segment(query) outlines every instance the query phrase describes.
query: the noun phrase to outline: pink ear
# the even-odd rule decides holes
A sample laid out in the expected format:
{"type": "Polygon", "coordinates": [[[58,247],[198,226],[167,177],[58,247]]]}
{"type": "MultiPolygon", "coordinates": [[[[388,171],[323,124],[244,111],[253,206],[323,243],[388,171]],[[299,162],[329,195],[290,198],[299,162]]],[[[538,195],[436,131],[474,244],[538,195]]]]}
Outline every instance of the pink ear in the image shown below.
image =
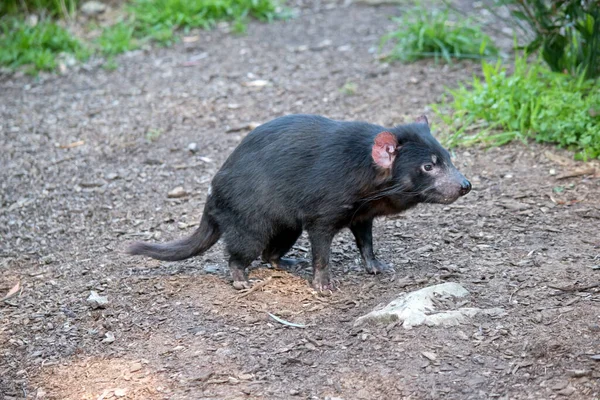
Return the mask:
{"type": "Polygon", "coordinates": [[[373,159],[378,166],[385,169],[390,169],[396,156],[398,143],[396,136],[389,132],[383,131],[376,136],[372,150],[372,155],[373,159]]]}
{"type": "Polygon", "coordinates": [[[424,115],[422,115],[418,117],[415,122],[418,123],[422,123],[428,126],[429,126],[428,120],[426,116],[424,115]]]}

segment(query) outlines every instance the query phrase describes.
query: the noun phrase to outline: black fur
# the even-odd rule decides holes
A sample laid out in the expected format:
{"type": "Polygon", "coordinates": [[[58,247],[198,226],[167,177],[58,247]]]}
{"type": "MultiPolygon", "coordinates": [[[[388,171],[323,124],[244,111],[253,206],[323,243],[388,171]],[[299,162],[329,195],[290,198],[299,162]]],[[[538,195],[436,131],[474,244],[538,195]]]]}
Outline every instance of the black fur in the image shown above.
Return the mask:
{"type": "Polygon", "coordinates": [[[265,260],[277,264],[305,229],[308,233],[312,248],[314,274],[313,285],[318,289],[328,288],[330,284],[328,263],[331,241],[339,230],[349,226],[355,236],[368,271],[375,273],[385,269],[385,265],[375,258],[372,246],[372,225],[374,217],[398,213],[423,202],[450,203],[470,190],[470,184],[454,167],[447,152],[431,134],[427,123],[417,123],[388,128],[361,122],[341,122],[314,115],[289,115],[261,125],[248,135],[232,153],[212,181],[212,193],[208,196],[200,226],[190,238],[164,244],[134,244],[129,250],[131,254],[140,254],[164,260],[178,260],[201,254],[223,236],[230,258],[230,268],[236,285],[245,286],[245,268],[261,254],[265,260]],[[391,170],[386,170],[375,164],[372,152],[376,136],[383,131],[392,132],[399,144],[391,170]],[[432,164],[433,171],[424,171],[424,164],[432,164]]]}

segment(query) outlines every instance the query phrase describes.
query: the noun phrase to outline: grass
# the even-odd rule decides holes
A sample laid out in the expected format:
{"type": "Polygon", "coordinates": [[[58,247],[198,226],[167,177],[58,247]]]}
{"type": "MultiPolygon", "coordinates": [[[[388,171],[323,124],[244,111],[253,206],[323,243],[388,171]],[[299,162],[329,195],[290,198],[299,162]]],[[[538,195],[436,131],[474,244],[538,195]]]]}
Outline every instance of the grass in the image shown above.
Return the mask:
{"type": "Polygon", "coordinates": [[[89,50],[77,39],[72,36],[67,30],[50,21],[41,21],[34,26],[30,26],[22,20],[12,18],[0,20],[0,65],[14,69],[25,66],[27,72],[34,74],[40,71],[50,71],[56,69],[60,56],[69,55],[79,60],[85,60],[90,54],[89,50]]]}
{"type": "Polygon", "coordinates": [[[57,17],[72,17],[80,0],[0,0],[0,65],[14,70],[25,65],[29,73],[36,74],[40,71],[50,71],[55,70],[61,57],[72,57],[78,60],[84,60],[95,52],[107,58],[105,69],[114,70],[117,65],[113,58],[118,54],[138,48],[141,42],[154,41],[164,45],[172,44],[176,39],[178,30],[186,31],[192,28],[210,29],[220,21],[232,22],[232,27],[235,32],[244,32],[249,18],[253,18],[263,21],[270,21],[282,15],[275,0],[131,0],[127,8],[130,14],[127,19],[103,30],[101,35],[91,43],[84,43],[51,19],[44,18],[34,26],[29,25],[23,16],[7,17],[7,14],[35,11],[42,15],[57,17]]]}
{"type": "Polygon", "coordinates": [[[235,30],[242,33],[245,29],[245,21],[250,17],[263,21],[271,21],[278,15],[276,2],[269,0],[134,0],[129,8],[135,19],[135,29],[142,36],[150,37],[160,43],[169,44],[173,39],[173,30],[195,28],[210,29],[219,21],[233,21],[235,30]]]}
{"type": "Polygon", "coordinates": [[[389,43],[393,43],[393,48],[391,52],[386,58],[393,61],[410,62],[425,58],[433,58],[437,61],[441,59],[449,63],[453,59],[494,57],[498,56],[498,50],[494,45],[491,39],[472,21],[462,18],[455,13],[451,15],[449,10],[440,11],[421,9],[416,9],[392,20],[398,23],[398,29],[383,36],[380,48],[389,43]]]}
{"type": "Polygon", "coordinates": [[[516,56],[514,71],[511,75],[500,62],[493,64],[483,62],[483,79],[475,77],[468,87],[462,86],[449,92],[453,99],[433,108],[448,126],[457,130],[454,134],[447,136],[446,141],[450,147],[458,144],[469,145],[480,143],[488,145],[501,145],[516,139],[524,141],[531,139],[541,142],[555,143],[562,147],[575,151],[577,159],[587,159],[600,158],[600,80],[586,80],[582,77],[576,78],[566,74],[553,72],[540,60],[528,64],[526,57],[516,56]]]}
{"type": "Polygon", "coordinates": [[[106,56],[111,57],[135,49],[139,47],[138,40],[134,38],[134,27],[124,22],[120,22],[104,29],[100,37],[96,40],[96,44],[99,46],[101,53],[106,56]]]}
{"type": "Polygon", "coordinates": [[[37,13],[47,17],[69,18],[74,15],[80,2],[79,0],[0,0],[0,17],[7,15],[15,16],[20,14],[37,13]]]}

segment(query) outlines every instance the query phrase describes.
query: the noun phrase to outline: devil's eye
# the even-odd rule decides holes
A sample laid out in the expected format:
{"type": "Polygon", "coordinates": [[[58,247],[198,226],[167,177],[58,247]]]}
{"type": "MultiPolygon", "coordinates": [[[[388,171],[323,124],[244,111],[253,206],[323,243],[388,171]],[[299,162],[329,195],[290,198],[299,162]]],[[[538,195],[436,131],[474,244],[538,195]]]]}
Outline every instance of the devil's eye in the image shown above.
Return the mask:
{"type": "Polygon", "coordinates": [[[434,167],[430,164],[425,164],[424,166],[423,164],[423,169],[428,172],[432,170],[433,168],[434,167]]]}

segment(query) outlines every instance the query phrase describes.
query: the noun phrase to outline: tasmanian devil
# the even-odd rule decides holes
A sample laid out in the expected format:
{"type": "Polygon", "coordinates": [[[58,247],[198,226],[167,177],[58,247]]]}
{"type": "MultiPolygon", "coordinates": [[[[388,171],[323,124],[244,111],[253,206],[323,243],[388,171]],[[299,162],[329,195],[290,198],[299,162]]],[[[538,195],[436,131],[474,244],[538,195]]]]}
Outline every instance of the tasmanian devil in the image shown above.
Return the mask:
{"type": "Polygon", "coordinates": [[[387,266],[375,257],[372,244],[372,226],[375,217],[399,213],[421,203],[450,204],[471,190],[471,184],[454,166],[448,153],[431,134],[426,116],[420,116],[415,123],[388,128],[363,122],[341,122],[314,115],[288,115],[265,123],[247,135],[229,157],[213,179],[199,226],[190,237],[162,244],[134,243],[128,250],[129,254],[149,256],[158,260],[175,261],[202,254],[223,237],[229,254],[229,265],[235,289],[249,288],[245,269],[259,256],[276,267],[290,266],[299,261],[283,258],[305,229],[312,247],[313,287],[318,290],[331,289],[329,264],[330,248],[334,235],[345,227],[351,228],[367,271],[374,274],[386,270],[387,266]]]}

